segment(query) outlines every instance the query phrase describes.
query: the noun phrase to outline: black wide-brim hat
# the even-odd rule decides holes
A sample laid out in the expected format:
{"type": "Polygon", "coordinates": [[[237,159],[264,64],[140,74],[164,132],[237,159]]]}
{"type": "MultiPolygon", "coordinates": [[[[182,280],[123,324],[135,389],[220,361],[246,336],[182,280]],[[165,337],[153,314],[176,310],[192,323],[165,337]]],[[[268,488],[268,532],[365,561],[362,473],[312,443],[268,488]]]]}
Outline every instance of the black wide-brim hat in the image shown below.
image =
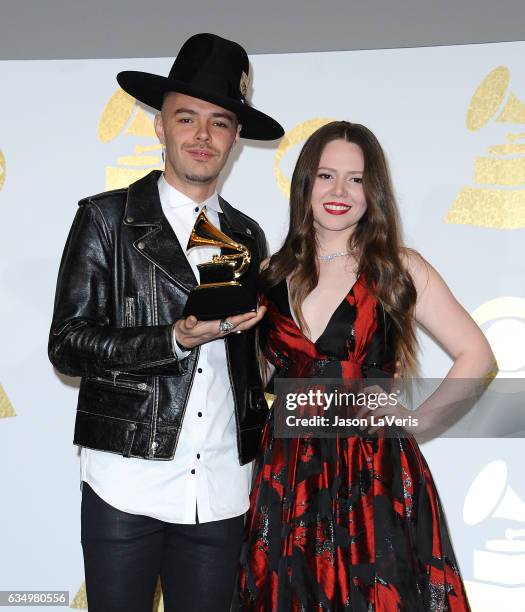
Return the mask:
{"type": "Polygon", "coordinates": [[[184,43],[167,77],[138,71],[130,71],[120,72],[117,76],[118,83],[125,91],[140,101],[158,110],[161,109],[164,95],[169,92],[179,92],[212,103],[235,113],[242,126],[240,137],[258,140],[274,140],[283,136],[284,130],[279,123],[267,115],[249,105],[246,99],[249,82],[249,61],[246,51],[238,44],[213,34],[204,33],[193,36],[184,43]]]}

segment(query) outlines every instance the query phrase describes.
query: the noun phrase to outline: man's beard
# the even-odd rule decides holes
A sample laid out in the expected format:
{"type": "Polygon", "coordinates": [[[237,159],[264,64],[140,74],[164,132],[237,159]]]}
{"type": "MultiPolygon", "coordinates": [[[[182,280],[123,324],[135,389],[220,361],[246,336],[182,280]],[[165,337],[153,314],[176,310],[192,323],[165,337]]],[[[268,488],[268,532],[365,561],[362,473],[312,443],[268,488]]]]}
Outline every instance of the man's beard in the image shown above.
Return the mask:
{"type": "Polygon", "coordinates": [[[218,176],[218,174],[212,175],[208,175],[204,176],[192,174],[185,174],[185,177],[188,182],[199,184],[208,184],[215,180],[218,176]]]}

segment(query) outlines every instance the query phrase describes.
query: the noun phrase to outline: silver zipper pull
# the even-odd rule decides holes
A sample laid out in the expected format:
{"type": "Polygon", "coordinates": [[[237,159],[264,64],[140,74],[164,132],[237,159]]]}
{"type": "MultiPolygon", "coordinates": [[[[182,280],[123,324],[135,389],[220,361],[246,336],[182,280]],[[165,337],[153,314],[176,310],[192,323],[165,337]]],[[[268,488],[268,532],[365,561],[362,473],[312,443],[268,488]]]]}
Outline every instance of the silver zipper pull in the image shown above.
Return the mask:
{"type": "Polygon", "coordinates": [[[113,381],[115,387],[116,385],[116,380],[117,376],[121,373],[118,371],[114,371],[113,374],[113,381]]]}

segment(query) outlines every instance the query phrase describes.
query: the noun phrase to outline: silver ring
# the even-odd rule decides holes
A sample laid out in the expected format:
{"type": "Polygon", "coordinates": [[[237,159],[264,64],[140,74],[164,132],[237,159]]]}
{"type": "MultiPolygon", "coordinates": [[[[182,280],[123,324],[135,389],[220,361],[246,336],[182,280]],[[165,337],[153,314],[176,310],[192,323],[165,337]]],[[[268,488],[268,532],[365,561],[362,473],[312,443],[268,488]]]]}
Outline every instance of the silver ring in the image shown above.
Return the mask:
{"type": "Polygon", "coordinates": [[[235,325],[234,325],[226,320],[227,319],[222,319],[219,324],[219,331],[223,333],[228,333],[232,330],[234,329],[235,325]]]}

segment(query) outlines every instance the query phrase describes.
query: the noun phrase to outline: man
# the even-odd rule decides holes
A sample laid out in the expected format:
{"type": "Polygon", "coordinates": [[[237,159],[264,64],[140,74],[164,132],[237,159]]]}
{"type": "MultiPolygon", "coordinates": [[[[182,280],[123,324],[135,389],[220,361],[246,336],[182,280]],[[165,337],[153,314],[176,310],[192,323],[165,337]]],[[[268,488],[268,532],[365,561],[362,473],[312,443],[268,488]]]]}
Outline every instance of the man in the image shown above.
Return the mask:
{"type": "Polygon", "coordinates": [[[196,264],[210,260],[215,248],[185,249],[195,219],[204,207],[211,222],[250,250],[253,258],[242,282],[253,286],[266,249],[263,233],[257,223],[228,204],[216,192],[217,180],[238,137],[269,140],[283,136],[282,126],[246,102],[249,68],[247,53],[237,44],[211,34],[198,34],[185,42],[167,78],[140,72],[119,73],[117,82],[131,95],[157,109],[154,128],[165,149],[165,173],[154,172],[126,188],[82,199],[60,265],[49,350],[50,360],[60,372],[81,378],[74,442],[82,447],[81,468],[83,485],[81,523],[89,612],[150,612],[157,576],[161,578],[166,611],[229,611],[237,567],[244,514],[248,507],[250,464],[257,447],[265,410],[255,352],[255,327],[264,314],[264,308],[218,321],[199,321],[194,317],[181,318],[188,294],[196,284],[196,264]]]}

